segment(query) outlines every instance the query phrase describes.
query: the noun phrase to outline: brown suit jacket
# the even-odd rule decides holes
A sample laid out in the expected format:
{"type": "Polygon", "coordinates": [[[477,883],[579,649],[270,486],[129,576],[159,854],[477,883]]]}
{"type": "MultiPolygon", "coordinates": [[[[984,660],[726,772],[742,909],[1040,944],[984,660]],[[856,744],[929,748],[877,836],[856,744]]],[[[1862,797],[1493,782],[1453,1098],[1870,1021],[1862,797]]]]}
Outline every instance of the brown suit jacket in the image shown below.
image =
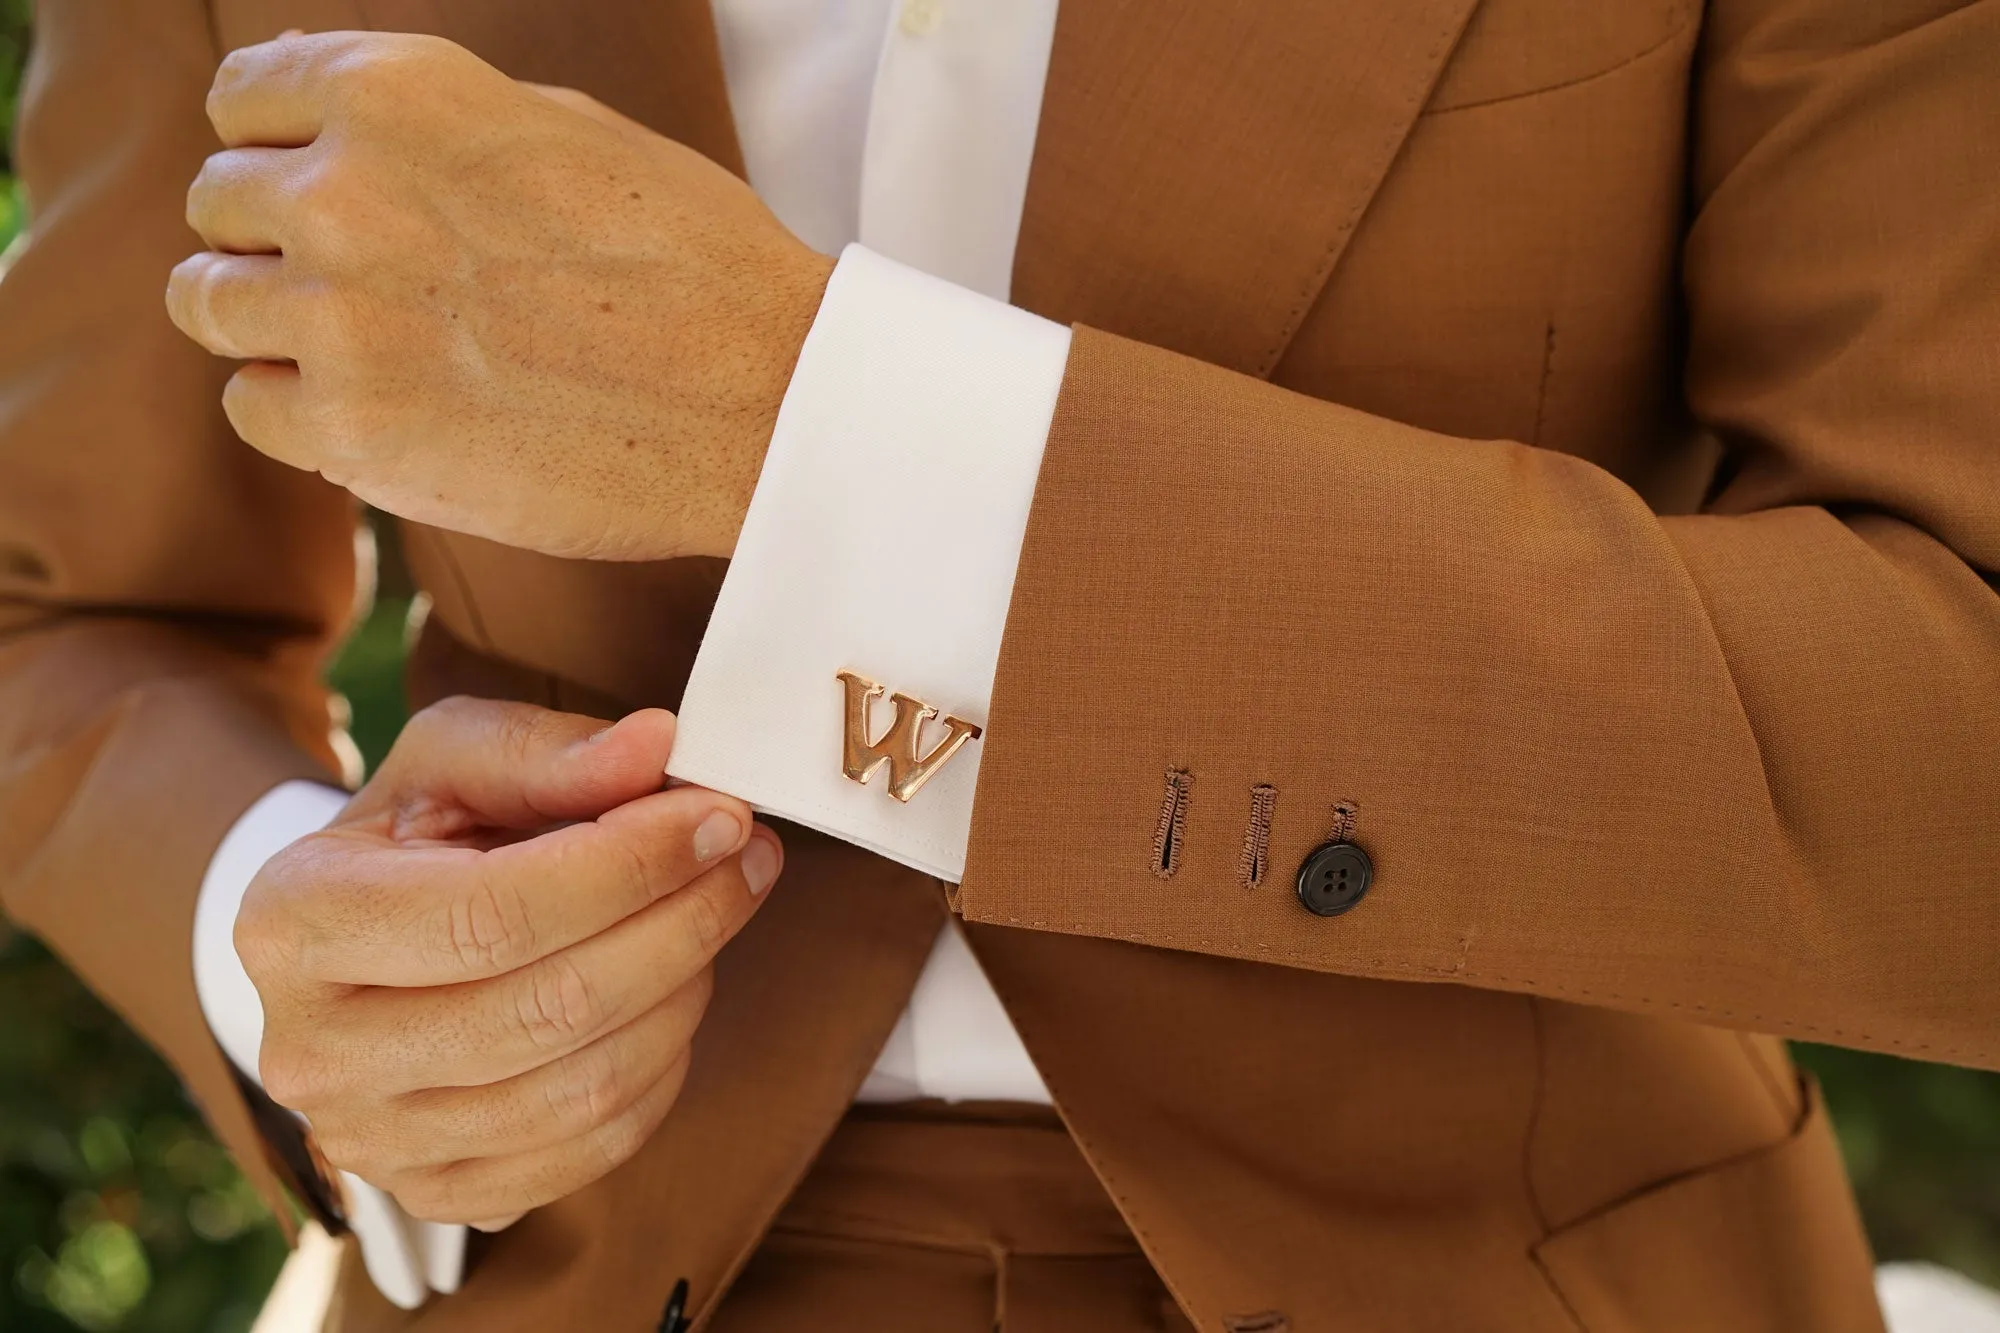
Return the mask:
{"type": "MultiPolygon", "coordinates": [[[[1821,1110],[1770,1033],[2000,1068],[2000,246],[1992,195],[2000,121],[2000,5],[1936,0],[1175,0],[1063,0],[1016,267],[1017,302],[1078,327],[1009,614],[964,885],[952,891],[844,845],[792,831],[788,884],[727,955],[684,1099],[648,1148],[609,1178],[493,1240],[462,1294],[423,1311],[416,1329],[647,1329],[679,1276],[709,1310],[849,1100],[903,1003],[941,919],[956,911],[1092,1164],[1197,1327],[1276,1309],[1298,1330],[1876,1330],[1867,1255],[1821,1110]],[[1302,911],[1289,879],[1345,802],[1379,873],[1361,908],[1329,920],[1302,911]],[[1170,879],[1154,873],[1169,769],[1193,775],[1170,879]],[[1241,874],[1253,785],[1277,789],[1265,876],[1241,874]]],[[[187,942],[197,877],[223,829],[272,782],[334,771],[318,668],[350,616],[353,512],[347,496],[240,447],[216,407],[226,369],[174,334],[160,311],[166,270],[197,244],[180,220],[184,189],[212,143],[201,102],[219,51],[295,26],[425,29],[459,40],[518,77],[577,86],[733,167],[739,164],[706,0],[45,0],[21,148],[36,236],[0,289],[0,877],[7,912],[43,935],[176,1062],[247,1169],[272,1188],[251,1122],[194,1005],[187,942]]],[[[676,702],[722,567],[569,564],[437,531],[405,530],[414,568],[436,605],[412,667],[417,698],[470,690],[598,713],[676,702]]],[[[348,1328],[401,1322],[353,1287],[348,1328]]]]}

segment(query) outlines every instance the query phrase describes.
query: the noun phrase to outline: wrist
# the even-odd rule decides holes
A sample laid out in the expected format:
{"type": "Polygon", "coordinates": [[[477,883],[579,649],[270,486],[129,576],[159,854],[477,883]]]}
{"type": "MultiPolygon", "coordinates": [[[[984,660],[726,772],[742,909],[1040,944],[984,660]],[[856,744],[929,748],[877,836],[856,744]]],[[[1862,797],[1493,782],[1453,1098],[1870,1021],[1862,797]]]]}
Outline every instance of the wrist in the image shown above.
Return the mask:
{"type": "Polygon", "coordinates": [[[722,486],[716,530],[698,553],[725,558],[732,557],[765,462],[776,424],[808,335],[817,316],[836,261],[799,244],[767,288],[767,330],[761,344],[770,350],[760,367],[752,415],[738,436],[722,486]]]}

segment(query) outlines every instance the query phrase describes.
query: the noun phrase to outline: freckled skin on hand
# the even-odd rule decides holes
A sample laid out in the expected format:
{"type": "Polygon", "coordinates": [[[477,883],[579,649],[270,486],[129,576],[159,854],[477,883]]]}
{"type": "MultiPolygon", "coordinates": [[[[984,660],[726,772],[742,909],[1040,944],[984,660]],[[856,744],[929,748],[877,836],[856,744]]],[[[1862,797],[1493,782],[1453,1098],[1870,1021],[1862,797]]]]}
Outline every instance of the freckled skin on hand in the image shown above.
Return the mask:
{"type": "Polygon", "coordinates": [[[190,218],[210,243],[241,230],[249,213],[283,234],[280,256],[198,255],[177,270],[168,306],[184,331],[226,356],[256,327],[271,361],[251,365],[231,382],[224,405],[241,436],[278,460],[322,473],[369,503],[400,516],[563,557],[636,560],[731,553],[787,383],[833,264],[790,235],[738,177],[573,91],[522,86],[453,44],[425,36],[348,33],[295,38],[230,55],[210,106],[226,144],[259,144],[254,110],[233,111],[228,91],[282,86],[310,99],[323,136],[295,166],[286,152],[231,157],[190,192],[190,218]]]}

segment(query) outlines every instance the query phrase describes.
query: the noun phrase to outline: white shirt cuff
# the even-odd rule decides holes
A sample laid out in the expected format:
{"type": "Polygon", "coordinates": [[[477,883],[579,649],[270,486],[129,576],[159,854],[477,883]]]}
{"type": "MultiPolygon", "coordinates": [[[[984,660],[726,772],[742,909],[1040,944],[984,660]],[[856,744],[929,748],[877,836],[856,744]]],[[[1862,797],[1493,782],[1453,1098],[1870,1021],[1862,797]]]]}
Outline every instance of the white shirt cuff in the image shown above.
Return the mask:
{"type": "MultiPolygon", "coordinates": [[[[864,786],[843,776],[844,670],[971,723],[984,725],[1023,535],[1070,344],[1067,328],[850,245],[837,264],[778,416],[764,468],[685,694],[669,774],[732,793],[775,815],[821,830],[947,880],[962,878],[981,745],[967,742],[905,805],[889,797],[885,773],[864,786]]],[[[891,723],[887,697],[874,700],[867,741],[878,741],[891,723]]],[[[924,727],[918,749],[927,756],[947,730],[936,720],[924,727]]]]}
{"type": "MultiPolygon", "coordinates": [[[[194,981],[202,1011],[222,1051],[248,1079],[260,1087],[259,1058],[263,1028],[261,1001],[234,948],[233,929],[244,894],[265,863],[292,842],[326,827],[350,799],[346,792],[317,783],[295,779],[278,785],[253,804],[228,831],[211,859],[199,891],[194,921],[194,981]]],[[[366,1270],[382,1295],[403,1309],[415,1309],[432,1291],[451,1292],[460,1284],[465,1229],[409,1219],[391,1197],[349,1173],[340,1174],[350,1227],[361,1247],[366,1270]]]]}
{"type": "Polygon", "coordinates": [[[234,948],[233,932],[240,905],[250,884],[268,860],[298,839],[318,831],[328,825],[350,799],[346,792],[317,782],[294,780],[279,784],[254,803],[227,832],[210,861],[199,892],[194,924],[194,978],[201,1009],[220,1047],[242,1073],[261,1087],[258,1062],[263,1028],[261,1001],[234,948]]]}

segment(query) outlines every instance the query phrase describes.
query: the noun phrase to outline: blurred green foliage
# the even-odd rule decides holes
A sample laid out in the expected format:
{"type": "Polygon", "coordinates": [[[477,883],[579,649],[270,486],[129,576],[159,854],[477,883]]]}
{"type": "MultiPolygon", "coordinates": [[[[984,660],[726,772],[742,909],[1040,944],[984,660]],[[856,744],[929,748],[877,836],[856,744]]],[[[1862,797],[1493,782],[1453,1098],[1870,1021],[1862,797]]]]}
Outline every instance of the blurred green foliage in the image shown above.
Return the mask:
{"type": "MultiPolygon", "coordinates": [[[[276,1226],[201,1124],[170,1071],[38,944],[0,924],[0,1330],[13,1333],[242,1333],[284,1256],[276,1226]]],[[[1821,1078],[1879,1257],[1933,1259],[2000,1286],[2000,1076],[1829,1048],[1800,1047],[1798,1058],[1821,1078]]],[[[352,705],[352,732],[371,768],[391,745],[403,718],[400,670],[411,598],[391,541],[385,540],[381,595],[328,674],[352,705]]],[[[29,0],[0,0],[0,125],[9,132],[28,29],[29,0]]],[[[0,244],[12,238],[23,215],[10,175],[0,182],[0,244]]]]}
{"type": "Polygon", "coordinates": [[[0,151],[9,154],[4,168],[11,174],[14,113],[30,37],[32,0],[0,0],[0,132],[0,151]]]}
{"type": "Polygon", "coordinates": [[[265,1210],[206,1131],[170,1071],[37,944],[0,924],[0,1328],[12,1333],[130,1330],[138,1333],[237,1333],[247,1328],[283,1254],[283,1244],[265,1210]]]}
{"type": "Polygon", "coordinates": [[[1795,1058],[1819,1077],[1879,1260],[1924,1259],[1942,1263],[2000,1289],[2000,1074],[1916,1062],[1836,1048],[1794,1044],[1795,1058]]]}

